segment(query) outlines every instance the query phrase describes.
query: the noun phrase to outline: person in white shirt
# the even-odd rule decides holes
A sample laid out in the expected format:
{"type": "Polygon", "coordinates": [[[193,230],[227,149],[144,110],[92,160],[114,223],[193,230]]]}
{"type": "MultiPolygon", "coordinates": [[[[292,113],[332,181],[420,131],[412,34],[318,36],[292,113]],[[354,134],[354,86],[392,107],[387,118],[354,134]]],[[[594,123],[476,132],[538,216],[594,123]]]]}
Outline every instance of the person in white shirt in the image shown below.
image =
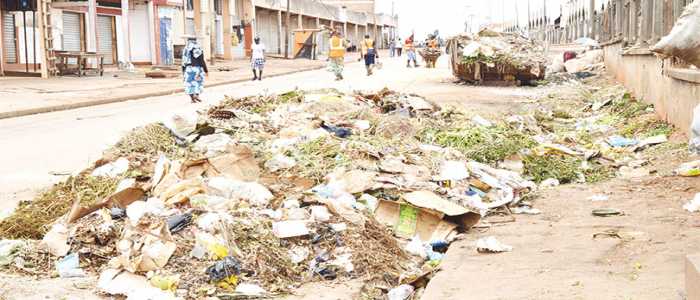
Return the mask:
{"type": "Polygon", "coordinates": [[[253,72],[254,76],[253,81],[258,80],[262,80],[262,76],[265,62],[265,46],[260,42],[260,38],[256,37],[254,40],[254,44],[251,47],[252,52],[251,61],[251,65],[253,72]]]}
{"type": "Polygon", "coordinates": [[[402,38],[398,38],[398,40],[395,44],[396,53],[398,57],[401,57],[402,55],[403,43],[401,39],[402,38]]]}

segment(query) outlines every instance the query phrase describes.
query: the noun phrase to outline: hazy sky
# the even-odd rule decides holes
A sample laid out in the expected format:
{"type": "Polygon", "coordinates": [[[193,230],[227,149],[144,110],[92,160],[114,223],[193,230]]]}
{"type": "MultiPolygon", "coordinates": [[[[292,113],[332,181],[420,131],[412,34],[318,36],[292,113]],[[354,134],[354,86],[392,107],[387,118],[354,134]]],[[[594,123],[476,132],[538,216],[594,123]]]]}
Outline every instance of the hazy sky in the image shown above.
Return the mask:
{"type": "Polygon", "coordinates": [[[432,0],[428,1],[408,0],[376,0],[377,12],[391,13],[393,2],[395,13],[399,15],[399,26],[401,37],[407,37],[413,29],[419,38],[423,38],[428,33],[438,29],[443,37],[456,34],[464,31],[466,22],[472,14],[474,21],[473,26],[477,27],[481,24],[487,23],[490,16],[494,22],[511,21],[519,20],[522,25],[526,24],[528,15],[528,2],[531,16],[541,15],[546,4],[548,15],[553,19],[560,14],[561,7],[565,0],[432,0]]]}

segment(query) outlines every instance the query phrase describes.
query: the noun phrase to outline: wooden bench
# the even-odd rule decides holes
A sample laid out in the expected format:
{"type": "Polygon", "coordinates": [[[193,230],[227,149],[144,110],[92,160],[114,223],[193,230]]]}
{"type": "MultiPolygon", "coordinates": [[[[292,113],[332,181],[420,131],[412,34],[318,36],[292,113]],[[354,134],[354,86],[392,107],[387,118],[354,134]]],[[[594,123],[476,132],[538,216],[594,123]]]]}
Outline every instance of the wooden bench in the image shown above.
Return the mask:
{"type": "Polygon", "coordinates": [[[103,76],[104,70],[104,55],[93,52],[71,51],[56,51],[57,67],[61,76],[71,74],[75,74],[79,77],[86,75],[90,72],[94,72],[96,75],[103,76]],[[97,60],[97,65],[93,68],[88,68],[88,59],[90,59],[93,58],[97,60]],[[74,58],[77,62],[75,67],[69,67],[68,60],[74,58]]]}

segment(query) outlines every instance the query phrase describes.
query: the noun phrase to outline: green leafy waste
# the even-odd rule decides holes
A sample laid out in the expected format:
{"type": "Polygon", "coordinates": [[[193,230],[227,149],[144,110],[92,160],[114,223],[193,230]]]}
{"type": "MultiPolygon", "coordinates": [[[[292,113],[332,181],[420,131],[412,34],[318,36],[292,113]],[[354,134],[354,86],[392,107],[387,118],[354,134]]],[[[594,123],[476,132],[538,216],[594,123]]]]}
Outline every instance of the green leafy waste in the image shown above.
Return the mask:
{"type": "Polygon", "coordinates": [[[517,153],[521,150],[533,147],[536,143],[531,137],[513,128],[502,125],[491,127],[482,127],[474,126],[445,129],[429,128],[422,131],[419,135],[422,142],[432,143],[445,147],[451,147],[463,153],[467,158],[484,163],[491,163],[503,160],[507,157],[517,153]]]}

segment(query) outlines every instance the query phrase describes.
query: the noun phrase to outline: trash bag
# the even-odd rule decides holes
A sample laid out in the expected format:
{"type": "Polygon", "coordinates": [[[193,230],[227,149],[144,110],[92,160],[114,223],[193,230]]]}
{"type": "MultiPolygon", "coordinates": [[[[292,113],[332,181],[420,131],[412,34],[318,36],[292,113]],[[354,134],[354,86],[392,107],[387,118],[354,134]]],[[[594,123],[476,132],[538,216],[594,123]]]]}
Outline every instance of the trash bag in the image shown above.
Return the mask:
{"type": "Polygon", "coordinates": [[[241,263],[235,258],[231,256],[226,256],[221,260],[217,261],[214,265],[212,265],[206,269],[206,273],[210,279],[216,282],[223,280],[231,276],[238,275],[241,273],[241,263]]]}
{"type": "Polygon", "coordinates": [[[700,1],[696,1],[686,6],[682,14],[676,22],[673,28],[669,34],[661,39],[658,43],[651,48],[651,51],[667,56],[676,56],[693,65],[700,67],[700,35],[697,34],[700,30],[700,1]]]}
{"type": "Polygon", "coordinates": [[[340,138],[345,138],[351,135],[352,135],[352,131],[348,128],[341,127],[325,124],[325,122],[322,122],[320,126],[322,128],[330,133],[332,133],[336,136],[340,138]]]}
{"type": "Polygon", "coordinates": [[[691,125],[690,132],[691,133],[689,142],[688,146],[691,153],[696,154],[700,154],[700,104],[695,107],[693,113],[693,117],[691,125]]]}
{"type": "Polygon", "coordinates": [[[193,217],[191,212],[189,212],[179,215],[175,215],[168,218],[167,221],[168,227],[171,233],[175,233],[180,231],[192,223],[192,217],[193,217]]]}

